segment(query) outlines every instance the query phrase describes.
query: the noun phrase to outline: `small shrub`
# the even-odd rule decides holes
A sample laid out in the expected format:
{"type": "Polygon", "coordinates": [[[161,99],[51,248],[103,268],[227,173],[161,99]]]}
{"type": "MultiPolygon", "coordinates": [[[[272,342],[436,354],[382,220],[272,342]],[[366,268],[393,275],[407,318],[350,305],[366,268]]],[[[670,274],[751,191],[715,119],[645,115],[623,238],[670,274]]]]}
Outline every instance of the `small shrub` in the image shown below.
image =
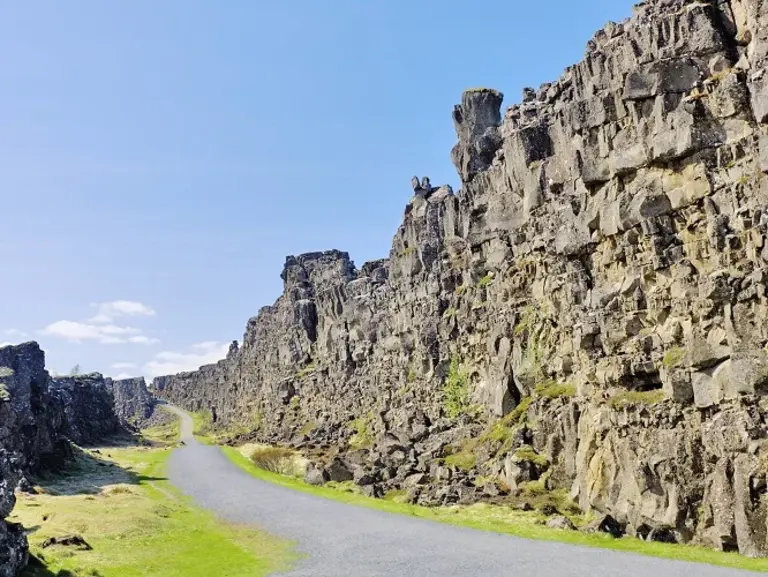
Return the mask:
{"type": "Polygon", "coordinates": [[[686,354],[686,350],[681,347],[674,347],[666,352],[662,360],[663,366],[668,369],[672,368],[681,364],[685,358],[686,354]]]}
{"type": "Polygon", "coordinates": [[[448,375],[443,387],[443,406],[446,414],[449,418],[454,419],[463,414],[467,414],[473,411],[470,402],[471,395],[468,376],[460,367],[458,359],[454,358],[451,362],[448,375]]]}
{"type": "Polygon", "coordinates": [[[521,314],[520,319],[514,328],[514,336],[520,336],[530,330],[536,318],[536,311],[532,305],[527,305],[521,314]]]}
{"type": "Polygon", "coordinates": [[[443,316],[444,318],[449,319],[455,317],[457,313],[456,309],[452,307],[450,307],[444,311],[443,316]]]}
{"type": "Polygon", "coordinates": [[[404,249],[400,254],[401,258],[402,257],[408,256],[415,253],[416,252],[416,248],[411,246],[404,249]]]}
{"type": "Polygon", "coordinates": [[[10,394],[5,384],[0,383],[0,402],[5,402],[10,401],[10,394]]]}
{"type": "Polygon", "coordinates": [[[282,474],[288,474],[293,468],[293,461],[294,453],[289,449],[281,447],[262,447],[254,450],[251,454],[250,459],[256,467],[275,473],[282,474]]]}
{"type": "Polygon", "coordinates": [[[527,482],[520,485],[521,493],[519,500],[527,503],[537,510],[542,511],[553,508],[562,514],[569,515],[579,515],[581,512],[580,508],[573,502],[569,495],[567,490],[562,489],[550,490],[546,489],[546,481],[548,476],[546,473],[539,480],[527,482]]]}

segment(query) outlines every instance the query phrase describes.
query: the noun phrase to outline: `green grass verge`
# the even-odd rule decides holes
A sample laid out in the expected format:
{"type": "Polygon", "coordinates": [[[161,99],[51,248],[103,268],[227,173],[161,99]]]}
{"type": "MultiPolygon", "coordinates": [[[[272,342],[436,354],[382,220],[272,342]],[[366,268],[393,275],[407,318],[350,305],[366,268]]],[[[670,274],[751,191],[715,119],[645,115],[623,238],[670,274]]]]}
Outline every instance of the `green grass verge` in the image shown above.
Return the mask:
{"type": "MultiPolygon", "coordinates": [[[[101,455],[86,453],[79,458],[76,470],[42,483],[44,494],[21,497],[11,519],[36,529],[30,536],[31,550],[47,567],[29,567],[22,577],[51,577],[55,575],[87,577],[261,577],[288,568],[294,556],[291,544],[251,528],[230,525],[195,507],[164,479],[165,463],[170,452],[167,448],[124,447],[101,450],[101,455]],[[78,533],[93,547],[93,551],[81,551],[60,547],[40,549],[44,538],[78,533]]],[[[168,437],[171,426],[159,431],[151,431],[150,436],[168,437]]]]}
{"type": "Polygon", "coordinates": [[[174,418],[163,424],[141,430],[141,435],[145,440],[151,443],[156,443],[168,445],[176,442],[180,436],[180,418],[174,414],[169,412],[174,418]]]}
{"type": "Polygon", "coordinates": [[[604,534],[591,534],[551,529],[540,523],[543,518],[539,513],[517,511],[509,507],[485,504],[431,508],[408,504],[392,500],[373,499],[355,492],[343,491],[334,488],[311,486],[296,478],[272,473],[258,468],[234,448],[222,447],[224,454],[237,466],[256,478],[299,491],[345,503],[455,525],[532,539],[556,541],[585,546],[609,549],[669,559],[709,564],[760,572],[768,572],[768,559],[753,559],[734,553],[725,553],[697,546],[677,545],[643,541],[630,537],[616,539],[604,534]]]}

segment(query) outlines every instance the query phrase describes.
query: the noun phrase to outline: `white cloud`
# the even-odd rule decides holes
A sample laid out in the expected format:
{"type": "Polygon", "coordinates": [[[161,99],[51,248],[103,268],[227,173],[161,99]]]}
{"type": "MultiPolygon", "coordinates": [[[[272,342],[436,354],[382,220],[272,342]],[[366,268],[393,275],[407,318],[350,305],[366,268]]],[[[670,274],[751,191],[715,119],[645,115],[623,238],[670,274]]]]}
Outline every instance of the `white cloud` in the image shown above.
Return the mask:
{"type": "Polygon", "coordinates": [[[8,346],[10,346],[14,343],[8,342],[0,342],[0,348],[8,346]]]}
{"type": "Polygon", "coordinates": [[[135,363],[127,362],[118,362],[111,365],[111,368],[118,370],[136,369],[136,365],[135,363]]]}
{"type": "Polygon", "coordinates": [[[117,376],[111,377],[115,380],[121,380],[125,379],[134,378],[135,376],[134,374],[128,373],[123,372],[116,375],[117,376]]]}
{"type": "Polygon", "coordinates": [[[111,344],[130,343],[147,345],[158,343],[157,339],[146,336],[139,328],[109,324],[95,324],[64,320],[53,322],[40,332],[45,335],[63,339],[75,343],[81,343],[85,341],[93,341],[103,344],[111,344]]]}
{"type": "Polygon", "coordinates": [[[115,319],[121,317],[148,317],[155,316],[156,312],[149,306],[135,301],[118,300],[102,303],[94,303],[90,306],[97,308],[97,315],[85,321],[60,320],[50,324],[42,330],[41,334],[66,340],[74,343],[95,342],[106,345],[113,344],[126,344],[150,345],[158,343],[158,339],[148,336],[141,329],[116,323],[115,319]]]}
{"type": "Polygon", "coordinates": [[[115,318],[124,317],[151,317],[156,316],[156,311],[150,307],[140,302],[123,300],[117,300],[103,303],[94,303],[90,306],[97,308],[98,314],[88,320],[89,323],[100,324],[112,322],[115,318]]]}
{"type": "Polygon", "coordinates": [[[144,335],[137,335],[128,338],[128,342],[136,344],[150,345],[160,343],[159,339],[158,339],[144,335]]]}
{"type": "Polygon", "coordinates": [[[216,363],[226,357],[229,347],[229,343],[221,343],[213,341],[205,341],[191,346],[192,352],[182,352],[166,351],[158,353],[153,360],[149,361],[144,367],[147,373],[152,377],[168,375],[195,370],[204,365],[216,363]]]}

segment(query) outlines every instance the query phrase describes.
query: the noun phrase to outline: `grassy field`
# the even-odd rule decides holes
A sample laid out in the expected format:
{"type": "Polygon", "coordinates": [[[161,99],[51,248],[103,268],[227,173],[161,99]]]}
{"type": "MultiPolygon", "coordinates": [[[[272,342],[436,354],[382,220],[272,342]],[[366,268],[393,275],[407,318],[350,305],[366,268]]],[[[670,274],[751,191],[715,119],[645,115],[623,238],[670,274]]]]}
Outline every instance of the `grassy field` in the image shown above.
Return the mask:
{"type": "Polygon", "coordinates": [[[178,434],[178,422],[171,425],[146,432],[148,446],[126,446],[83,452],[78,458],[77,463],[67,474],[40,481],[41,495],[21,496],[11,519],[24,524],[31,532],[29,538],[32,552],[42,563],[32,563],[23,577],[151,577],[259,577],[288,568],[293,558],[292,545],[261,532],[220,522],[211,515],[193,506],[170,486],[164,474],[166,460],[178,434]],[[81,535],[93,548],[92,552],[57,546],[40,549],[45,538],[74,534],[81,535]]]}
{"type": "Polygon", "coordinates": [[[351,484],[317,487],[306,484],[301,479],[273,473],[258,468],[238,450],[230,447],[223,447],[223,451],[233,463],[254,477],[292,489],[346,503],[429,520],[532,539],[557,541],[592,547],[604,548],[669,559],[703,563],[761,572],[768,572],[768,559],[752,559],[733,553],[724,553],[701,547],[647,542],[631,537],[616,539],[605,534],[589,534],[576,531],[567,531],[551,529],[542,524],[544,517],[535,512],[521,512],[505,506],[482,504],[433,508],[423,507],[400,502],[396,494],[387,496],[383,499],[373,499],[357,493],[351,484]]]}

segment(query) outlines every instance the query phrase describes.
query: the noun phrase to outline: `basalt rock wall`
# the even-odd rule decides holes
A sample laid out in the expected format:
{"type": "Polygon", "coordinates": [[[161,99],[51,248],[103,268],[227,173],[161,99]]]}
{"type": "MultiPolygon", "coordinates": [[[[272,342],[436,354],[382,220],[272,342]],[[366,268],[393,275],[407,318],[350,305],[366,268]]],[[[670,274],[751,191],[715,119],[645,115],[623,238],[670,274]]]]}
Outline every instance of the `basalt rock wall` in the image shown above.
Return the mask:
{"type": "Polygon", "coordinates": [[[332,251],[289,257],[283,269],[284,295],[249,321],[242,341],[219,364],[154,381],[157,393],[187,409],[209,411],[219,425],[239,428],[264,441],[290,443],[312,454],[334,446],[341,450],[330,468],[344,469],[370,494],[406,488],[410,499],[427,504],[462,502],[532,491],[532,482],[549,491],[565,491],[583,510],[609,514],[638,537],[698,543],[751,555],[768,554],[767,466],[768,346],[768,242],[768,3],[761,0],[654,0],[638,5],[628,21],[608,24],[589,42],[585,58],[553,83],[524,91],[523,103],[501,110],[503,95],[491,89],[468,90],[453,112],[458,141],[451,154],[463,184],[455,196],[449,187],[421,188],[408,205],[388,259],[355,268],[346,252],[332,251]]]}
{"type": "Polygon", "coordinates": [[[144,378],[132,378],[119,380],[106,379],[107,387],[111,392],[114,412],[121,422],[125,424],[140,425],[148,420],[153,414],[156,401],[146,385],[144,378]]]}
{"type": "Polygon", "coordinates": [[[46,470],[56,470],[65,465],[73,456],[71,443],[87,445],[96,443],[121,430],[121,419],[129,413],[144,411],[148,393],[144,387],[144,395],[133,387],[134,383],[114,382],[97,374],[52,378],[45,369],[45,355],[36,342],[0,348],[0,577],[12,577],[27,564],[27,541],[22,527],[1,521],[9,515],[15,504],[15,488],[24,476],[46,470]]]}
{"type": "Polygon", "coordinates": [[[107,436],[114,434],[120,430],[120,421],[115,411],[115,404],[109,381],[97,372],[92,374],[53,378],[48,385],[52,400],[49,409],[49,414],[56,414],[56,418],[63,417],[63,425],[56,433],[79,445],[87,445],[95,443],[107,436]]]}

